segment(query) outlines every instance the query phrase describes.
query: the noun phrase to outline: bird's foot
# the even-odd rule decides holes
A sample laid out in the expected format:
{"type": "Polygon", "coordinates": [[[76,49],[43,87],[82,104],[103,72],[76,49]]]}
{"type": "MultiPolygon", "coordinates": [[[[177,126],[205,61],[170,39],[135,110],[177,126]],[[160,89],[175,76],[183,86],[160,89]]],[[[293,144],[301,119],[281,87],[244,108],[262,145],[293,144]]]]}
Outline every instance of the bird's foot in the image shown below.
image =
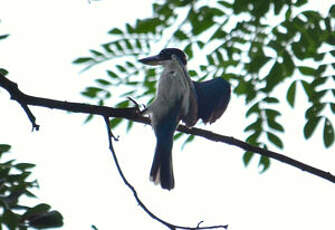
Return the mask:
{"type": "Polygon", "coordinates": [[[147,107],[143,104],[141,105],[138,103],[137,102],[135,99],[129,96],[127,98],[135,105],[136,113],[140,115],[142,115],[147,111],[147,107]],[[144,108],[142,111],[140,107],[143,107],[144,108]]]}

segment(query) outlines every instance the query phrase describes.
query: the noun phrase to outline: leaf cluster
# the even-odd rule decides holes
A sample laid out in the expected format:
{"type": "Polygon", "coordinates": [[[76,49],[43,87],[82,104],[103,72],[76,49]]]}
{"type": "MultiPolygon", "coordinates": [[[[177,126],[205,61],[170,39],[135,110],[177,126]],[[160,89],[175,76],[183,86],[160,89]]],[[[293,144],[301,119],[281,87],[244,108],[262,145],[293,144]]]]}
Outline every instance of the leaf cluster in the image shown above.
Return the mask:
{"type": "Polygon", "coordinates": [[[23,205],[22,199],[25,197],[32,198],[37,198],[31,191],[31,189],[38,188],[38,184],[36,180],[29,180],[29,176],[31,175],[31,169],[35,167],[35,165],[30,163],[16,163],[15,160],[11,160],[3,161],[4,154],[9,152],[12,146],[5,144],[0,144],[0,205],[1,209],[0,220],[0,226],[1,230],[5,225],[8,229],[13,230],[17,229],[24,230],[29,228],[42,229],[54,227],[61,227],[63,224],[63,217],[58,211],[52,210],[48,204],[42,203],[36,205],[32,207],[23,205]]]}

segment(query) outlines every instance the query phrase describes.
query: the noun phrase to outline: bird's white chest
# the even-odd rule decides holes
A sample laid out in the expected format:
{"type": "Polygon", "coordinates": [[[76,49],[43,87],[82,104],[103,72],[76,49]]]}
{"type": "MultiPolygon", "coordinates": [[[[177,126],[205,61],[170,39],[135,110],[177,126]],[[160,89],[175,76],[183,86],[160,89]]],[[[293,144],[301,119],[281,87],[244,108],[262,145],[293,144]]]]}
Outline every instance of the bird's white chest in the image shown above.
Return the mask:
{"type": "Polygon", "coordinates": [[[173,105],[181,100],[184,94],[187,89],[181,80],[180,80],[182,76],[178,76],[178,75],[182,74],[174,70],[170,70],[168,71],[164,71],[160,79],[159,78],[158,86],[156,94],[156,98],[165,102],[167,106],[173,106],[173,105]]]}
{"type": "Polygon", "coordinates": [[[154,126],[157,120],[159,120],[166,115],[175,108],[179,108],[179,118],[183,117],[189,112],[190,108],[190,96],[191,88],[184,75],[184,72],[180,71],[178,67],[172,65],[166,67],[163,72],[159,80],[155,99],[152,104],[148,108],[148,112],[152,114],[151,118],[154,126]]]}

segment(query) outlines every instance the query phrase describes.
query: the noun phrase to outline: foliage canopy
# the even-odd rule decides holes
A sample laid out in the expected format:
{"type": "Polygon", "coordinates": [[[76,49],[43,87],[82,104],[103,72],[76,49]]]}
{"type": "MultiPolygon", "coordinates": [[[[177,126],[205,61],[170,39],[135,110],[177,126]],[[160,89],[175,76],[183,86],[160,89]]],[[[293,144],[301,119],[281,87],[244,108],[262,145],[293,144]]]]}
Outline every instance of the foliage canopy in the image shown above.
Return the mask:
{"type": "Polygon", "coordinates": [[[30,191],[34,188],[38,188],[37,180],[30,181],[29,177],[31,174],[31,169],[35,167],[35,165],[30,163],[15,163],[15,160],[4,160],[4,155],[9,153],[11,146],[6,144],[0,144],[0,160],[1,158],[0,167],[0,208],[1,206],[0,225],[1,230],[5,226],[9,229],[13,230],[16,229],[25,230],[29,228],[42,229],[53,227],[59,227],[63,226],[63,217],[58,211],[52,210],[50,205],[43,203],[38,204],[32,207],[26,206],[22,200],[24,197],[35,198],[37,197],[30,191]]]}
{"type": "MultiPolygon", "coordinates": [[[[328,86],[334,83],[335,77],[327,72],[335,70],[334,56],[335,52],[332,48],[335,44],[335,5],[331,6],[326,16],[312,10],[301,11],[301,7],[307,4],[307,0],[289,0],[285,1],[269,0],[250,1],[246,0],[223,1],[177,0],[157,1],[152,4],[153,13],[152,17],[139,19],[134,23],[127,23],[124,27],[114,28],[108,32],[111,36],[111,41],[103,44],[99,49],[91,49],[89,56],[77,58],[73,63],[85,66],[85,70],[107,61],[117,61],[113,68],[108,68],[104,77],[96,79],[94,85],[86,88],[82,93],[86,97],[96,100],[99,105],[112,98],[123,99],[114,106],[127,107],[129,103],[125,96],[152,100],[155,92],[157,70],[145,68],[135,61],[137,57],[151,54],[153,49],[158,50],[167,46],[182,48],[191,62],[197,56],[205,56],[206,60],[198,68],[189,70],[190,76],[199,81],[217,77],[221,77],[230,81],[234,88],[233,93],[244,98],[248,109],[245,116],[251,121],[244,131],[250,134],[245,141],[251,144],[267,148],[267,144],[271,143],[282,150],[284,144],[280,138],[286,128],[277,120],[280,115],[280,99],[274,94],[283,83],[288,86],[285,92],[287,102],[293,109],[296,105],[296,95],[300,87],[308,99],[309,105],[306,109],[303,133],[306,139],[310,138],[317,128],[323,129],[323,140],[325,147],[330,147],[334,142],[334,129],[331,121],[335,112],[335,89],[328,86]],[[123,86],[122,95],[114,95],[115,89],[123,86]]],[[[269,166],[269,158],[261,157],[259,163],[265,171],[269,166]]],[[[253,156],[253,152],[246,152],[243,158],[245,164],[248,164],[253,156]]],[[[121,120],[115,118],[112,122],[112,127],[120,124],[121,120]]],[[[190,136],[185,142],[190,142],[194,138],[190,136]]],[[[131,128],[133,123],[129,122],[127,128],[131,128]]],[[[176,134],[175,138],[179,138],[182,134],[176,134]]]]}

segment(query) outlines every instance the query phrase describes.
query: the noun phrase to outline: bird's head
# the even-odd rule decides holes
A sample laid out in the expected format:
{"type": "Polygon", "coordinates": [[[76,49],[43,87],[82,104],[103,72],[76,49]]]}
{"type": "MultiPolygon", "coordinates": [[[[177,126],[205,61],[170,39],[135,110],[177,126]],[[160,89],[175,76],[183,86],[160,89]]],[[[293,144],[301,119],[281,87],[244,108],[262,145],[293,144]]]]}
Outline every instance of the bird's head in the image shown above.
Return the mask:
{"type": "Polygon", "coordinates": [[[176,48],[166,48],[162,50],[161,50],[159,54],[154,56],[147,57],[139,60],[141,63],[154,66],[157,65],[167,65],[173,61],[172,58],[173,54],[180,63],[181,64],[185,66],[187,62],[185,53],[181,50],[176,48]]]}

